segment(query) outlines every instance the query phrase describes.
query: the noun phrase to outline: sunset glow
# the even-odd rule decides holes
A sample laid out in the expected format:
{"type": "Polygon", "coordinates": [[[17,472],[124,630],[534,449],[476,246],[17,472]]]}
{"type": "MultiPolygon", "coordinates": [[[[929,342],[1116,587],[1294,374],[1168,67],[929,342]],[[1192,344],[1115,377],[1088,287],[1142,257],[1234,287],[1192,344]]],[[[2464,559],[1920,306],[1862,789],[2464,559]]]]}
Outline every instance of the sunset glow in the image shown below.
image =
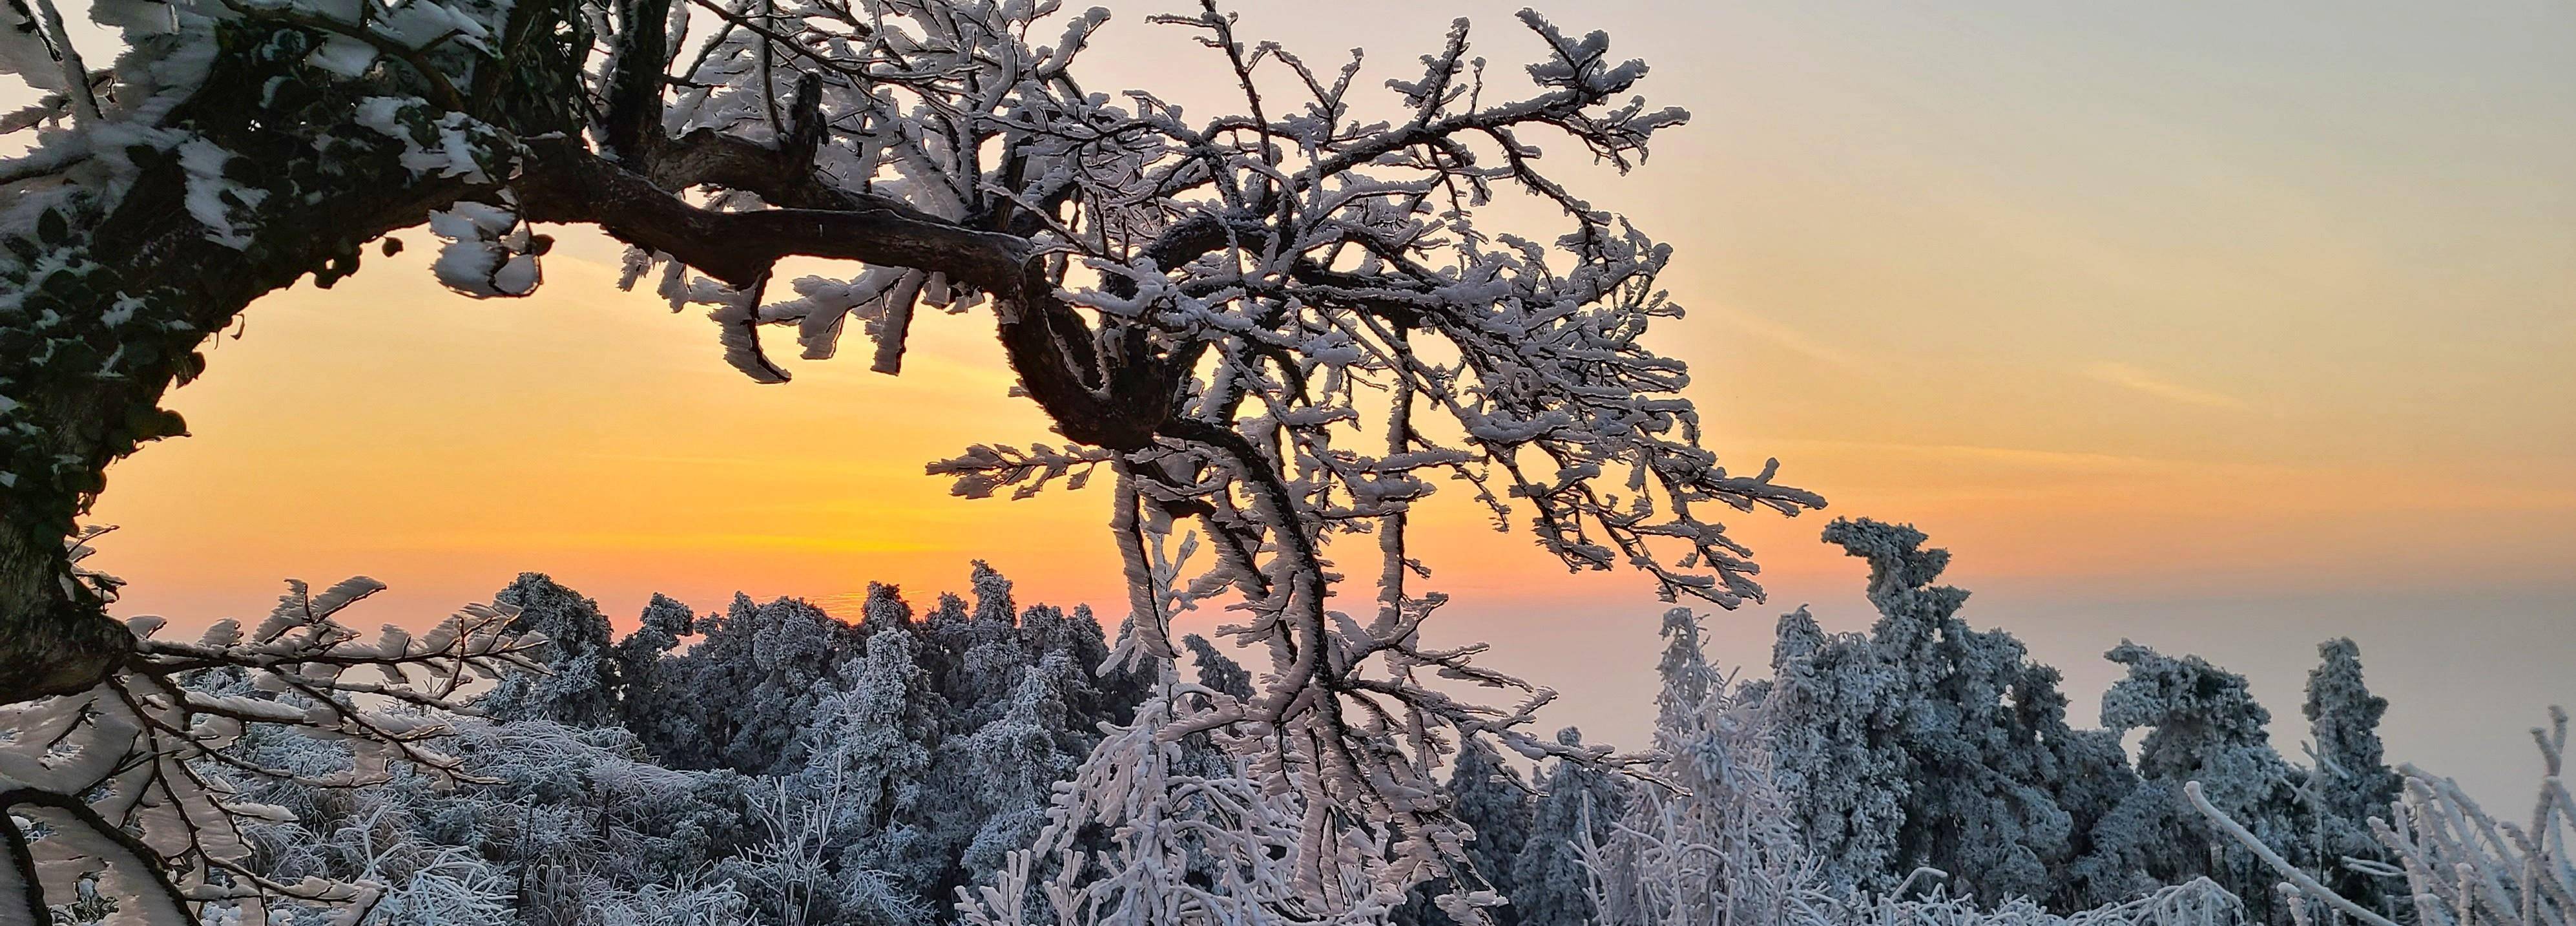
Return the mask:
{"type": "MultiPolygon", "coordinates": [[[[1649,95],[1695,113],[1629,180],[1595,182],[1596,196],[1678,250],[1665,284],[1691,314],[1657,329],[1653,344],[1692,363],[1710,445],[1740,471],[1779,457],[1783,481],[1823,492],[1836,514],[1915,522],[1957,555],[1952,580],[2080,682],[2110,677],[2091,657],[2123,635],[2155,636],[2155,617],[2238,614],[2209,602],[2297,600],[2335,609],[2392,679],[2459,626],[2565,651],[2576,564],[2565,540],[2576,488],[2576,76],[2566,52],[2576,17],[2564,4],[2398,5],[2326,19],[2220,3],[2071,8],[2048,3],[1888,8],[1624,3],[1555,11],[1655,65],[1649,95]],[[2417,610],[2450,595],[2459,612],[2417,610]]],[[[120,525],[93,562],[133,582],[118,612],[167,614],[184,626],[264,611],[284,579],[375,575],[393,586],[368,620],[425,620],[534,569],[596,598],[623,623],[656,591],[714,610],[736,591],[851,606],[870,581],[898,582],[916,599],[963,588],[968,560],[987,559],[1021,585],[1021,598],[1124,610],[1102,493],[1052,491],[1027,501],[953,499],[922,464],[970,444],[1056,440],[1012,386],[984,310],[921,320],[901,377],[868,373],[865,356],[790,362],[794,383],[757,386],[724,365],[703,314],[613,289],[618,250],[590,229],[566,229],[533,299],[474,302],[435,286],[428,235],[328,292],[305,285],[265,298],[209,354],[209,374],[171,397],[194,431],[115,466],[93,521],[120,525]]],[[[1455,595],[1448,633],[1495,640],[1497,660],[1623,711],[1652,683],[1603,680],[1585,665],[1599,658],[1642,672],[1660,605],[1637,575],[1567,575],[1522,533],[1496,533],[1460,486],[1447,485],[1425,516],[1433,584],[1455,595]],[[1617,624],[1610,642],[1574,643],[1561,626],[1617,624]]],[[[1730,661],[1764,666],[1772,618],[1809,601],[1832,628],[1864,625],[1861,565],[1814,541],[1825,520],[1759,513],[1728,521],[1760,554],[1773,601],[1718,621],[1730,661]]],[[[1351,16],[1252,4],[1245,28],[1315,54],[1366,44],[1378,80],[1464,14],[1500,29],[1513,4],[1346,4],[1351,16]]],[[[1188,86],[1211,64],[1125,6],[1090,61],[1129,83],[1188,86]]],[[[2286,692],[2318,633],[2273,652],[2234,651],[2238,666],[2286,692]]],[[[2435,695],[2403,691],[2391,723],[2416,742],[2446,742],[2435,695]]],[[[2576,697],[2566,678],[2512,678],[2483,696],[2536,705],[2576,697]]]]}

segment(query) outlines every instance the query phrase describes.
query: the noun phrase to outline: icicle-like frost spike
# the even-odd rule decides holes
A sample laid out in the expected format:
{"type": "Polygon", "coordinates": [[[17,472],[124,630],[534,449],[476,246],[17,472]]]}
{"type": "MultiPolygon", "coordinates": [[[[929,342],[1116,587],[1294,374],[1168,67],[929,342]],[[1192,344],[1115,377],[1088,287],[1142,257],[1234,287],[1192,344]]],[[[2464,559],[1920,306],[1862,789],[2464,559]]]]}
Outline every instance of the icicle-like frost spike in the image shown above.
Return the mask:
{"type": "Polygon", "coordinates": [[[448,210],[432,213],[428,221],[432,232],[447,241],[432,269],[441,284],[458,293],[479,298],[520,297],[532,294],[540,283],[536,254],[530,251],[531,235],[515,214],[500,207],[470,201],[457,203],[448,210]]]}

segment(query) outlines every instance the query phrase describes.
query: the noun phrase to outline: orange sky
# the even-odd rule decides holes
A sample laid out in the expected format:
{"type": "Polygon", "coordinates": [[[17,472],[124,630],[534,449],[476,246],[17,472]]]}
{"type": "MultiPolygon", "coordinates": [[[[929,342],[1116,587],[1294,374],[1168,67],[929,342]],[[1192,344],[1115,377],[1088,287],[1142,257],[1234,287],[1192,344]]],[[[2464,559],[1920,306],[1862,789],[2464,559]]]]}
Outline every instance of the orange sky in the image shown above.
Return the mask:
{"type": "MultiPolygon", "coordinates": [[[[2107,678],[2092,656],[2127,635],[2253,671],[2276,712],[2295,717],[2295,684],[2324,631],[2360,636],[2370,665],[2411,687],[2391,721],[2423,749],[2464,749],[2526,726],[2545,699],[2574,700],[2576,560],[2565,539],[2576,489],[2576,67],[2565,54],[2576,12],[2543,2],[2445,10],[2341,4],[2248,11],[2224,4],[1837,7],[1759,3],[1571,5],[1555,15],[1655,64],[1649,96],[1696,112],[1629,178],[1581,170],[1596,204],[1624,211],[1680,252],[1667,283],[1692,314],[1657,331],[1663,349],[1692,362],[1716,449],[1739,468],[1782,457],[1784,480],[1825,493],[1835,514],[1913,521],[1960,555],[1954,580],[1981,592],[1975,609],[2069,669],[2080,703],[2107,678]],[[2441,712],[2492,702],[2531,710],[2461,733],[2441,712]],[[2499,654],[2481,669],[2444,652],[2465,633],[2499,654]]],[[[843,601],[877,578],[918,590],[961,589],[968,558],[993,560],[1035,600],[1117,602],[1100,493],[956,501],[920,465],[971,443],[1047,440],[1035,410],[1013,398],[985,316],[925,318],[901,378],[870,374],[863,359],[790,364],[795,383],[759,387],[725,367],[706,319],[612,290],[614,246],[577,229],[546,263],[547,287],[530,300],[477,302],[440,291],[424,268],[431,237],[327,292],[305,286],[264,299],[210,354],[210,374],[170,399],[196,432],[115,466],[95,521],[122,525],[94,562],[135,582],[120,611],[167,613],[184,624],[265,610],[281,579],[373,574],[395,587],[367,620],[425,620],[534,568],[597,597],[623,621],[655,590],[713,609],[735,590],[843,601]]],[[[1518,535],[1494,535],[1453,491],[1426,518],[1436,585],[1458,595],[1451,626],[1500,643],[1497,658],[1594,700],[1568,716],[1629,731],[1660,608],[1634,576],[1567,577],[1518,535]]],[[[1365,43],[1378,79],[1432,46],[1448,16],[1472,15],[1497,66],[1530,54],[1502,3],[1246,5],[1246,28],[1320,57],[1365,43]]],[[[1784,605],[1818,601],[1829,626],[1860,627],[1859,567],[1813,541],[1824,519],[1743,516],[1732,526],[1760,550],[1775,602],[1726,621],[1727,659],[1760,663],[1769,622],[1784,605]]],[[[1187,102],[1207,65],[1200,49],[1122,5],[1089,82],[1151,85],[1187,102]]]]}

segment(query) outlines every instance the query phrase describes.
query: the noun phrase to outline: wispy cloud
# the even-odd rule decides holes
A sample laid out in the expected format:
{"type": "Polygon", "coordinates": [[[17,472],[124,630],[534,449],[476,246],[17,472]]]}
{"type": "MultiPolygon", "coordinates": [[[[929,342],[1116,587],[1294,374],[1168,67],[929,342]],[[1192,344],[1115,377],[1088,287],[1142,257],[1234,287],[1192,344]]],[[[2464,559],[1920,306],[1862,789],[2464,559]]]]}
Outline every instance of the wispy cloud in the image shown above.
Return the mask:
{"type": "Polygon", "coordinates": [[[1889,460],[1903,461],[1896,471],[1950,473],[1989,471],[2022,473],[2053,472],[2075,475],[2172,474],[2237,479],[2293,475],[2302,471],[2289,465],[2246,461],[2144,456],[2097,452],[1956,444],[1774,438],[1764,444],[1797,451],[1803,456],[1849,456],[1869,461],[1874,466],[1885,466],[1889,460]]]}
{"type": "Polygon", "coordinates": [[[1726,307],[1718,307],[1713,310],[1693,309],[1693,316],[1714,317],[1753,336],[1771,342],[1776,346],[1794,353],[1835,366],[1855,370],[1862,369],[1865,365],[1860,358],[1848,351],[1812,337],[1797,329],[1753,313],[1726,307]]]}
{"type": "Polygon", "coordinates": [[[2235,411],[2251,410],[2251,404],[2239,398],[2222,393],[2177,383],[2125,363],[2105,361],[2092,364],[2081,370],[2088,378],[2178,403],[2207,408],[2235,411]]]}

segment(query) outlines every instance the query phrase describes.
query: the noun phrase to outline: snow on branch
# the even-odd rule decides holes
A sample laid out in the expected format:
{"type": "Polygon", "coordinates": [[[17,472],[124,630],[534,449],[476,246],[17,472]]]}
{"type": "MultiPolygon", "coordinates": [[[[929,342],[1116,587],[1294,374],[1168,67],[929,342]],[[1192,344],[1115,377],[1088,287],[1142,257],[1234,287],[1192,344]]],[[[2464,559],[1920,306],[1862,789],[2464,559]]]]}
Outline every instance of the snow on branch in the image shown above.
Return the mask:
{"type": "Polygon", "coordinates": [[[448,730],[437,718],[466,710],[465,686],[542,666],[532,655],[543,639],[510,629],[516,608],[471,604],[430,631],[417,635],[392,625],[368,635],[341,622],[341,612],[385,587],[375,580],[358,576],[317,593],[294,581],[269,617],[249,628],[232,619],[217,622],[193,643],[154,639],[165,622],[149,615],[128,621],[138,648],[129,668],[86,692],[0,707],[0,832],[17,878],[0,878],[0,908],[45,920],[48,901],[67,901],[92,877],[100,893],[120,899],[117,923],[195,924],[201,906],[238,906],[256,923],[265,904],[277,900],[341,905],[352,923],[378,893],[374,885],[307,878],[288,885],[258,875],[240,823],[292,820],[290,811],[240,800],[231,781],[258,777],[336,789],[382,783],[396,762],[454,781],[473,781],[456,760],[430,744],[448,730]],[[347,766],[328,771],[260,767],[227,750],[259,726],[285,729],[347,747],[347,766]]]}
{"type": "MultiPolygon", "coordinates": [[[[1080,56],[1111,17],[1054,3],[945,0],[105,0],[92,16],[124,30],[126,48],[88,106],[37,24],[0,51],[0,66],[64,92],[60,107],[17,120],[38,134],[33,151],[0,172],[13,195],[0,217],[0,343],[43,362],[0,373],[0,498],[18,532],[1,532],[0,625],[0,654],[74,652],[37,674],[0,659],[0,702],[86,692],[134,657],[192,665],[241,658],[322,713],[305,721],[414,761],[437,761],[389,719],[330,705],[445,698],[414,683],[339,681],[412,655],[204,650],[128,641],[58,551],[110,461],[185,428],[158,398],[203,367],[194,349],[260,294],[310,274],[326,284],[357,270],[363,243],[426,219],[444,242],[437,278],[473,297],[522,296],[544,284],[545,224],[592,224],[633,247],[624,281],[708,310],[726,361],[763,383],[788,381],[763,332],[792,325],[803,357],[832,357],[852,318],[875,343],[872,368],[897,373],[922,308],[986,312],[1018,383],[1060,436],[1026,450],[991,444],[931,467],[968,496],[1080,485],[1103,462],[1119,475],[1111,522],[1141,616],[1175,599],[1226,601],[1231,642],[1267,655],[1262,691],[1174,721],[1243,749],[1263,787],[1294,794],[1384,856],[1371,891],[1447,875],[1464,837],[1431,780],[1462,737],[1490,737],[1523,754],[1611,767],[1637,761],[1523,729],[1554,692],[1475,664],[1481,646],[1427,646],[1420,629],[1444,603],[1405,540],[1412,506],[1451,485],[1572,570],[1639,569],[1663,595],[1731,606],[1763,598],[1751,552],[1718,520],[1726,512],[1801,513],[1824,499],[1710,452],[1685,365],[1649,347],[1649,326],[1682,313],[1657,282],[1674,251],[1567,183],[1547,145],[1626,171],[1687,114],[1642,99],[1646,64],[1614,55],[1610,39],[1525,13],[1501,41],[1526,67],[1488,69],[1479,32],[1458,21],[1436,52],[1380,80],[1246,36],[1214,2],[1146,22],[1233,76],[1225,104],[1193,114],[1148,87],[1106,93],[1082,81],[1080,56]],[[1178,529],[1204,538],[1207,565],[1153,591],[1158,549],[1178,529]],[[1488,226],[1483,210],[1506,198],[1546,207],[1538,228],[1488,226]],[[1352,591],[1336,559],[1375,540],[1374,587],[1352,591]],[[847,265],[773,287],[779,262],[797,256],[847,265]],[[1480,703],[1434,685],[1443,678],[1490,690],[1505,703],[1480,703]],[[242,270],[214,278],[169,270],[221,264],[242,270]],[[133,195],[186,210],[119,209],[133,195]],[[74,422],[58,409],[106,409],[74,422]]],[[[1155,620],[1136,650],[1157,659],[1177,651],[1155,620]]],[[[249,723],[278,708],[223,704],[249,723]]]]}
{"type": "MultiPolygon", "coordinates": [[[[2553,706],[2550,727],[2530,730],[2544,762],[2535,804],[2526,822],[2492,818],[2454,782],[2409,765],[2399,768],[2406,780],[2403,796],[2388,807],[2387,817],[2372,816],[2368,825],[2392,861],[2343,860],[2376,876],[2402,878],[2411,918],[2396,917],[2423,926],[2471,926],[2482,923],[2510,926],[2560,926],[2576,916],[2576,867],[2567,848],[2576,831],[2576,804],[2563,780],[2569,721],[2566,711],[2553,706]]],[[[2204,796],[2198,781],[2185,786],[2190,802],[2215,826],[2251,851],[2284,879],[2283,894],[2304,897],[2334,912],[2374,926],[2395,926],[2390,912],[2371,909],[2347,898],[2288,861],[2204,796]]],[[[2303,925],[2313,916],[2302,907],[2292,907],[2303,925]]]]}

